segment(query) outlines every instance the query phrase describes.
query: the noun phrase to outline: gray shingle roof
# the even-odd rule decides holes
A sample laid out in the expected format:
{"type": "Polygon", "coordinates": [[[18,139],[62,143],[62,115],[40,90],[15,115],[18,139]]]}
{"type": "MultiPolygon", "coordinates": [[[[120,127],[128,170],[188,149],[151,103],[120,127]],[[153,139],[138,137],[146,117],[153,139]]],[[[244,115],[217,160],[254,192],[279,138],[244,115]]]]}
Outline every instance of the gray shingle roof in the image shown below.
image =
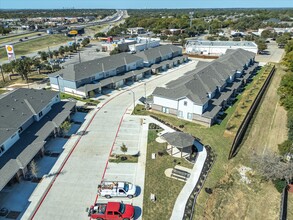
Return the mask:
{"type": "Polygon", "coordinates": [[[63,79],[70,81],[76,81],[88,78],[93,76],[98,73],[103,73],[101,72],[112,70],[130,63],[137,62],[143,59],[141,58],[128,53],[121,53],[114,55],[110,56],[92,60],[72,65],[68,66],[68,67],[50,75],[51,76],[53,76],[62,75],[63,79]]]}
{"type": "Polygon", "coordinates": [[[169,132],[162,135],[162,136],[169,144],[178,148],[183,148],[192,146],[194,144],[195,138],[189,134],[181,132],[169,132]]]}
{"type": "Polygon", "coordinates": [[[239,70],[243,70],[244,64],[248,62],[248,60],[254,58],[255,54],[251,52],[241,49],[236,50],[227,50],[227,54],[211,62],[205,64],[201,63],[199,67],[194,70],[187,73],[183,76],[179,78],[168,83],[165,88],[158,87],[154,90],[153,95],[171,99],[173,100],[177,100],[184,97],[188,97],[190,99],[196,104],[205,104],[209,99],[207,94],[215,91],[217,87],[222,87],[227,81],[229,77],[234,74],[236,69],[239,70]]]}
{"type": "Polygon", "coordinates": [[[15,174],[18,170],[26,166],[43,146],[47,138],[50,134],[56,127],[56,122],[61,123],[58,119],[61,114],[64,120],[63,116],[67,115],[67,116],[71,113],[71,109],[75,106],[75,102],[58,102],[52,106],[51,111],[46,114],[39,122],[35,122],[27,129],[20,135],[20,139],[0,157],[0,191],[15,174]]]}
{"type": "Polygon", "coordinates": [[[20,88],[11,92],[4,96],[0,100],[0,144],[2,143],[12,136],[16,132],[17,132],[20,126],[21,126],[36,113],[40,112],[41,110],[45,108],[48,104],[58,93],[53,91],[44,90],[40,90],[20,88]]]}
{"type": "Polygon", "coordinates": [[[182,49],[179,47],[172,45],[163,45],[143,51],[136,54],[135,55],[144,59],[144,61],[148,62],[151,60],[153,60],[159,58],[168,54],[172,52],[182,52],[182,49]]]}

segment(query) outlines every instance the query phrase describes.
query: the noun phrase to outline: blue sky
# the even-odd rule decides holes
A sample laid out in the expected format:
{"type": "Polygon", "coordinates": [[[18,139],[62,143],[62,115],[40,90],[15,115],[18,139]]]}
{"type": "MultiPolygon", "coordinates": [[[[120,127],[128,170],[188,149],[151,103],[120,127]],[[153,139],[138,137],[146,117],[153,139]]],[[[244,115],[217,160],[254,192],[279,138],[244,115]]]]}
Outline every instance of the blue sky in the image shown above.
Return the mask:
{"type": "Polygon", "coordinates": [[[34,9],[38,8],[47,9],[51,9],[72,8],[112,8],[116,9],[125,8],[189,8],[247,8],[255,7],[259,8],[278,7],[293,7],[293,0],[186,0],[182,1],[178,0],[0,0],[0,9],[27,9],[29,8],[34,9]]]}

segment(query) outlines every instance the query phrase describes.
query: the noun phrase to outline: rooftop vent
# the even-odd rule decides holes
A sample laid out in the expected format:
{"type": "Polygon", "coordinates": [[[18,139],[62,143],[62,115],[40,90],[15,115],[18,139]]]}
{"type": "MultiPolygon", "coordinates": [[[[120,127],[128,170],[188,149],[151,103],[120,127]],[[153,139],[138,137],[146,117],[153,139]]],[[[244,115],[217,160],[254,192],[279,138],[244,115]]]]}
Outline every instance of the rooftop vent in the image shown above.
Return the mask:
{"type": "Polygon", "coordinates": [[[16,109],[14,108],[10,109],[13,111],[16,109]]]}
{"type": "Polygon", "coordinates": [[[18,99],[14,99],[15,103],[17,100],[18,99]]]}

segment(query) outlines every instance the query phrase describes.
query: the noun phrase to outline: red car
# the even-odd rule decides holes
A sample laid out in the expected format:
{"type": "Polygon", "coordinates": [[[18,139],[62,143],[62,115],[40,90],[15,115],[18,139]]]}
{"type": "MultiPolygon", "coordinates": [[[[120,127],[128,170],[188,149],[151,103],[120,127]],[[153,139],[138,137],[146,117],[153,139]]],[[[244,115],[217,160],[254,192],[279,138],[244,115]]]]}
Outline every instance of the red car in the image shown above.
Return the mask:
{"type": "Polygon", "coordinates": [[[103,220],[132,220],[135,214],[134,207],[131,205],[118,202],[109,202],[106,204],[98,203],[90,207],[88,211],[88,216],[92,218],[92,219],[103,220]]]}

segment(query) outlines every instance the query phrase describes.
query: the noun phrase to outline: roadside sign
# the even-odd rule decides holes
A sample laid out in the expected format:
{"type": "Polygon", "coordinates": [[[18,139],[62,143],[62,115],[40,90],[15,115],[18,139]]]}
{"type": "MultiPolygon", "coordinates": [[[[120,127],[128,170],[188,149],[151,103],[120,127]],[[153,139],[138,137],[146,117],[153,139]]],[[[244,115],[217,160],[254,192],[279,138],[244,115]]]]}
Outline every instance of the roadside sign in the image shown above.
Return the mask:
{"type": "Polygon", "coordinates": [[[15,59],[15,55],[13,47],[13,45],[5,45],[8,58],[9,61],[13,59],[15,59]]]}
{"type": "Polygon", "coordinates": [[[78,33],[78,31],[74,30],[69,31],[69,34],[72,35],[77,35],[78,33]]]}

